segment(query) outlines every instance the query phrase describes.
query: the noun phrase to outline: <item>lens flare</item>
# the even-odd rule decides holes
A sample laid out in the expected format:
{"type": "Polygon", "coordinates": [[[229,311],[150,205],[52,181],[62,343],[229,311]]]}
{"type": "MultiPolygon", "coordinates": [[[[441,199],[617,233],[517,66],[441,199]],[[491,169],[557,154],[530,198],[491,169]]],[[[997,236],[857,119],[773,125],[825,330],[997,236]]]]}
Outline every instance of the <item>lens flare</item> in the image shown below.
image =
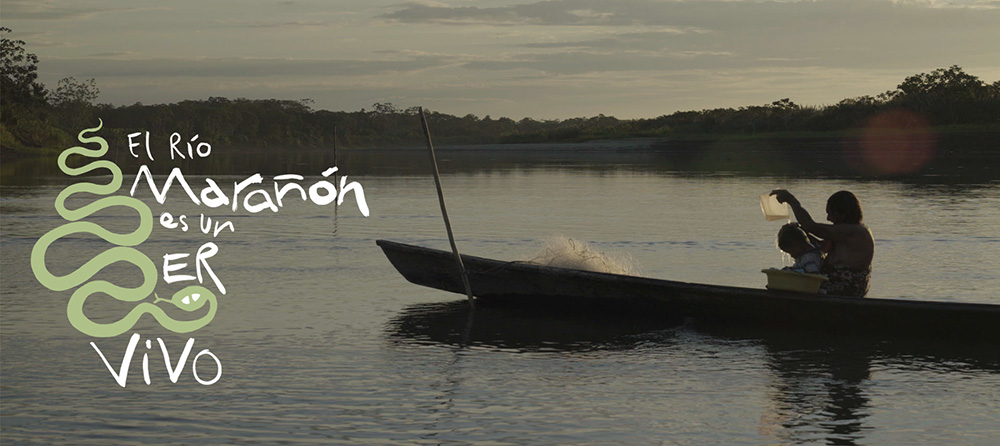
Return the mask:
{"type": "Polygon", "coordinates": [[[879,114],[868,120],[862,135],[860,146],[863,164],[863,169],[875,174],[894,175],[915,173],[923,169],[934,157],[937,140],[924,117],[908,110],[893,110],[879,114]]]}

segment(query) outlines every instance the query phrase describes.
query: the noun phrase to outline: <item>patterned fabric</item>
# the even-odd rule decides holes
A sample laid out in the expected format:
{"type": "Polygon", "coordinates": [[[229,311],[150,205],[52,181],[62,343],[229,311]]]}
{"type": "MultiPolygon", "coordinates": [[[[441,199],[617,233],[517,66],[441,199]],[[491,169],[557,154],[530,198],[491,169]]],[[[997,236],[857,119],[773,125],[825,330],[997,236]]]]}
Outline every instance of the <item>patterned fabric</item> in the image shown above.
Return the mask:
{"type": "Polygon", "coordinates": [[[824,283],[822,287],[828,295],[863,297],[867,294],[870,285],[871,267],[861,271],[857,271],[841,267],[824,266],[823,273],[827,275],[829,280],[824,283]]]}

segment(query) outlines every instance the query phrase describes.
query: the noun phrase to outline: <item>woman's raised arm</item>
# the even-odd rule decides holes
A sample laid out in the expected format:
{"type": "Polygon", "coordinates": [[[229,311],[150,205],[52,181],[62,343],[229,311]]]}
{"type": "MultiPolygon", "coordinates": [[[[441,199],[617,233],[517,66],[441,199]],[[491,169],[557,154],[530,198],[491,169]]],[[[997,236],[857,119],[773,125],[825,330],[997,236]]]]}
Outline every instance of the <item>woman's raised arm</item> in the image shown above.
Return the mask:
{"type": "Polygon", "coordinates": [[[798,200],[789,191],[782,189],[776,189],[769,194],[775,196],[779,203],[787,203],[791,208],[796,218],[803,230],[822,239],[827,240],[837,238],[836,231],[833,230],[833,225],[816,222],[811,216],[808,211],[803,208],[798,200]]]}

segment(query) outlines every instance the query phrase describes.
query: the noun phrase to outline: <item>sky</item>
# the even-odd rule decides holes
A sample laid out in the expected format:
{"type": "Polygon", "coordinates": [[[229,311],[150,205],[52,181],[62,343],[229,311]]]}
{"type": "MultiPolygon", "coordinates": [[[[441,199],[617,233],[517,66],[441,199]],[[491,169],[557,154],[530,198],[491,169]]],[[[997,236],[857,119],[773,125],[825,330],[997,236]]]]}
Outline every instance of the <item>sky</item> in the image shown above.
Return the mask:
{"type": "Polygon", "coordinates": [[[622,118],[651,118],[679,111],[767,104],[785,97],[800,105],[821,106],[893,89],[907,76],[955,65],[989,83],[1000,80],[1000,1],[818,0],[814,1],[672,0],[517,0],[457,1],[307,0],[267,1],[239,0],[103,1],[3,0],[0,4],[0,24],[14,30],[9,37],[26,41],[27,50],[39,56],[39,79],[53,90],[60,78],[95,79],[101,91],[98,102],[118,105],[166,103],[220,97],[262,99],[312,99],[316,109],[355,111],[386,101],[403,108],[414,106],[461,116],[558,119],[604,115],[622,118]]]}

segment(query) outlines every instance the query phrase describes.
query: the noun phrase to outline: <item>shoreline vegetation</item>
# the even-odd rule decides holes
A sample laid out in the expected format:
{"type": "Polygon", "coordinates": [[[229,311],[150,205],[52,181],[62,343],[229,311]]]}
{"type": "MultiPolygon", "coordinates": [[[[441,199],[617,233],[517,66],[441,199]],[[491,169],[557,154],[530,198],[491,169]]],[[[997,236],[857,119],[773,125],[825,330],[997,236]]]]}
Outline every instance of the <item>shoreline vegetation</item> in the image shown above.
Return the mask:
{"type": "MultiPolygon", "coordinates": [[[[54,91],[37,82],[37,57],[24,49],[25,42],[7,39],[8,28],[2,28],[2,100],[0,106],[0,146],[3,160],[34,156],[51,156],[76,143],[76,133],[104,121],[103,136],[112,144],[127,145],[127,134],[147,131],[162,138],[176,132],[189,138],[198,134],[214,145],[266,150],[313,149],[334,146],[353,149],[419,146],[424,142],[415,107],[402,108],[390,103],[374,103],[371,109],[351,112],[312,109],[312,100],[249,99],[213,97],[167,104],[117,106],[94,103],[100,92],[94,79],[78,81],[71,77],[60,80],[54,91]]],[[[859,138],[869,136],[944,134],[1000,134],[1000,80],[988,84],[956,65],[906,77],[895,89],[876,95],[845,99],[830,106],[801,106],[786,98],[768,104],[694,111],[682,111],[646,119],[621,119],[603,115],[556,120],[546,120],[481,117],[469,114],[462,117],[431,111],[426,114],[436,143],[446,145],[560,143],[641,138],[655,138],[667,141],[730,141],[767,139],[859,138]]]]}

